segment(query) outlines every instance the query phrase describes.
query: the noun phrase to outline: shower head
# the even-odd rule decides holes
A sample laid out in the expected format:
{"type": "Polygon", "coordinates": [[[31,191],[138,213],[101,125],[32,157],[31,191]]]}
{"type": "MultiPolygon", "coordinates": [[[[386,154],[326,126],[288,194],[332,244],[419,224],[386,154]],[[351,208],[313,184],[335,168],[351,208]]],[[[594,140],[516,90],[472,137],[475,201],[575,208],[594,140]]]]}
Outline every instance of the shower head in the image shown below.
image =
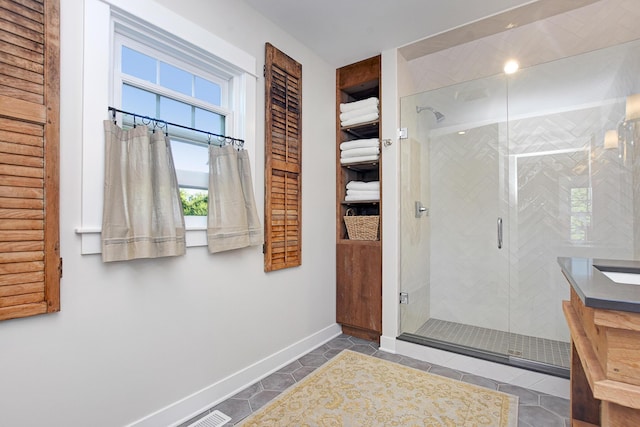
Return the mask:
{"type": "Polygon", "coordinates": [[[435,116],[436,120],[438,123],[442,122],[445,118],[445,116],[441,113],[433,108],[429,106],[419,107],[421,106],[416,106],[416,111],[418,114],[424,110],[427,110],[432,112],[435,116]]]}

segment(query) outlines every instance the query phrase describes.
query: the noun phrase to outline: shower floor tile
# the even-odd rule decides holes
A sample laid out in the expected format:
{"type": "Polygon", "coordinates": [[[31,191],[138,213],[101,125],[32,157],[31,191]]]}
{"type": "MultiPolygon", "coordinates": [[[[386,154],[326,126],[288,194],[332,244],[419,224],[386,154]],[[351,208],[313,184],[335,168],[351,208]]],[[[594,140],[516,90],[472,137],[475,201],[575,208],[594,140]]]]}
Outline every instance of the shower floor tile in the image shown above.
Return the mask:
{"type": "Polygon", "coordinates": [[[477,349],[520,357],[524,359],[545,363],[566,368],[570,368],[570,344],[566,342],[551,340],[485,328],[436,319],[430,319],[418,329],[415,334],[421,336],[477,349]]]}

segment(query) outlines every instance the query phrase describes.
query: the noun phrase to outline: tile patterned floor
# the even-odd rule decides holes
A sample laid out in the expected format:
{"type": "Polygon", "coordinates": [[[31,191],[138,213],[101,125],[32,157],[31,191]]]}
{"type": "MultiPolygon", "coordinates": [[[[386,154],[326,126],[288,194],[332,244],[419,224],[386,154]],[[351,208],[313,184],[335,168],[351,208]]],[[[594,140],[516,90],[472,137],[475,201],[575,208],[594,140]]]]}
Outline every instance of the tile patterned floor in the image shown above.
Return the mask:
{"type": "MultiPolygon", "coordinates": [[[[303,378],[344,349],[349,349],[440,375],[519,396],[519,406],[518,427],[569,427],[569,404],[568,400],[508,384],[500,383],[493,380],[402,356],[379,351],[376,343],[344,335],[341,335],[303,356],[299,359],[210,409],[210,411],[219,410],[233,418],[226,426],[233,426],[277,396],[283,391],[303,378]]],[[[180,426],[185,427],[208,414],[206,412],[180,426]]]]}
{"type": "Polygon", "coordinates": [[[566,368],[570,367],[570,344],[566,342],[556,341],[468,325],[436,319],[430,319],[414,333],[421,336],[488,351],[516,356],[521,358],[549,364],[566,368]]]}

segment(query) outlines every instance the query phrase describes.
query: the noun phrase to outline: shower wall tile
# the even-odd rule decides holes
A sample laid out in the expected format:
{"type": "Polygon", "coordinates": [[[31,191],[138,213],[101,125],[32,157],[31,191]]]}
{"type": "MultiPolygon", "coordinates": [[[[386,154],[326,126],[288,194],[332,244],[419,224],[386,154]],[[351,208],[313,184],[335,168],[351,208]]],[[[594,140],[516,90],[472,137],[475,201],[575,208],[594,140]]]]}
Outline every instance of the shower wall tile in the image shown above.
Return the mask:
{"type": "MultiPolygon", "coordinates": [[[[485,327],[560,341],[568,341],[569,335],[560,302],[569,296],[568,286],[557,265],[556,256],[579,256],[623,259],[633,257],[634,237],[629,231],[634,228],[633,179],[631,169],[618,159],[616,150],[605,150],[602,145],[603,128],[615,127],[615,121],[603,122],[600,107],[512,121],[509,128],[510,162],[499,163],[498,143],[505,143],[505,125],[485,126],[471,130],[463,137],[456,134],[431,138],[431,178],[431,314],[433,318],[485,327]],[[592,188],[590,222],[583,239],[571,239],[571,192],[573,188],[592,188]],[[500,206],[511,206],[504,220],[506,251],[496,251],[495,223],[500,206]],[[510,179],[508,193],[500,190],[498,169],[504,167],[504,176],[510,179]]],[[[403,271],[417,265],[414,259],[403,267],[403,271]]]]}
{"type": "Polygon", "coordinates": [[[513,121],[510,125],[511,176],[513,176],[509,218],[510,224],[511,265],[510,272],[510,304],[511,332],[556,340],[568,341],[569,335],[559,301],[569,298],[568,284],[557,268],[556,256],[580,256],[610,258],[627,258],[633,255],[633,237],[629,232],[633,227],[631,169],[618,159],[616,150],[605,150],[602,143],[603,129],[615,128],[616,121],[604,122],[602,108],[588,108],[568,112],[513,121]],[[590,211],[576,214],[589,219],[583,238],[572,234],[571,225],[576,213],[571,210],[572,192],[582,188],[591,189],[590,211]]]}

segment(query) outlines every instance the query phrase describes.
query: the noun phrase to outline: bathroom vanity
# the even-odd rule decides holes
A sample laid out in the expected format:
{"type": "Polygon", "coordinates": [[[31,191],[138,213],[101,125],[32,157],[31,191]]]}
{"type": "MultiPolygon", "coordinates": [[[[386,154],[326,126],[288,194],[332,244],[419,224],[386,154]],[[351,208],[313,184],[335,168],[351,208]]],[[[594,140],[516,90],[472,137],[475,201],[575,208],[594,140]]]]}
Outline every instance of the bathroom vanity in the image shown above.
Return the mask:
{"type": "Polygon", "coordinates": [[[572,426],[640,427],[640,262],[559,257],[558,262],[564,275],[571,286],[570,301],[563,301],[563,310],[570,330],[572,343],[571,366],[571,412],[572,426]]]}

